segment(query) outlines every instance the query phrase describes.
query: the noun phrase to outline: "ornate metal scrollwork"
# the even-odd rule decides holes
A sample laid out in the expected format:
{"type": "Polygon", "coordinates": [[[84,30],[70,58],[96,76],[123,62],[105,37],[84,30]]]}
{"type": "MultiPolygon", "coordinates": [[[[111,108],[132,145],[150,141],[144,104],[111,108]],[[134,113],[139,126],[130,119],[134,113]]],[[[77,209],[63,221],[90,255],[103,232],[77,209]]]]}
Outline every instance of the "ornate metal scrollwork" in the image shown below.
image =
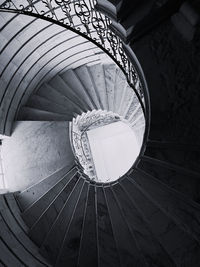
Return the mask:
{"type": "Polygon", "coordinates": [[[75,27],[73,23],[73,20],[71,14],[72,9],[71,6],[71,0],[55,0],[55,3],[60,7],[62,11],[65,15],[66,16],[62,19],[60,19],[60,23],[61,21],[62,23],[67,25],[71,27],[75,27]]]}
{"type": "MultiPolygon", "coordinates": [[[[90,36],[90,30],[89,26],[90,24],[90,20],[91,12],[88,6],[84,0],[79,0],[81,1],[76,1],[74,4],[74,9],[76,14],[79,18],[82,24],[83,25],[84,25],[86,32],[82,32],[85,34],[89,36],[90,36]]],[[[79,30],[81,30],[80,27],[79,30]]]]}

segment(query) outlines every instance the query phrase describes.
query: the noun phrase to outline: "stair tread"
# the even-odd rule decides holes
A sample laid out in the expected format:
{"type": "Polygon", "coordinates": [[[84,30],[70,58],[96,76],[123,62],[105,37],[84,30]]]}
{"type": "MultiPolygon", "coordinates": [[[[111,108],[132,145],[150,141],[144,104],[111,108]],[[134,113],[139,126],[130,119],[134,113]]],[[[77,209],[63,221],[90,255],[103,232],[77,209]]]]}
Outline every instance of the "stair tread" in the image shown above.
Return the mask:
{"type": "Polygon", "coordinates": [[[200,205],[191,202],[177,194],[176,192],[171,190],[148,174],[143,171],[139,170],[135,170],[130,176],[134,177],[134,181],[149,197],[153,203],[157,203],[160,209],[164,212],[184,231],[195,240],[199,242],[200,230],[199,223],[200,219],[200,205]]]}
{"type": "Polygon", "coordinates": [[[83,83],[82,82],[79,78],[79,77],[74,70],[71,69],[66,72],[62,74],[62,77],[74,92],[76,92],[76,93],[87,105],[88,109],[93,109],[93,102],[92,104],[91,99],[87,88],[85,88],[83,83]]]}
{"type": "Polygon", "coordinates": [[[67,200],[63,206],[61,211],[60,212],[47,237],[40,250],[41,253],[45,255],[46,253],[49,258],[50,258],[51,262],[55,263],[57,259],[64,237],[71,219],[73,215],[74,208],[77,202],[84,183],[84,180],[81,178],[79,178],[67,200]]]}
{"type": "Polygon", "coordinates": [[[74,169],[73,169],[69,172],[63,175],[59,181],[52,187],[41,196],[33,203],[22,213],[22,217],[28,226],[31,227],[45,210],[57,196],[62,189],[74,176],[77,172],[76,168],[74,169]]]}
{"type": "Polygon", "coordinates": [[[10,210],[15,218],[17,222],[21,228],[25,233],[28,233],[28,228],[21,217],[21,212],[14,196],[12,193],[7,193],[9,194],[5,194],[4,196],[7,202],[7,204],[10,210]]]}
{"type": "Polygon", "coordinates": [[[107,204],[105,198],[104,191],[102,187],[97,187],[97,206],[98,222],[99,242],[99,260],[100,266],[102,266],[109,267],[111,262],[112,262],[113,266],[119,267],[121,266],[120,261],[119,252],[116,245],[116,241],[113,234],[113,230],[111,222],[109,215],[107,204]]]}
{"type": "Polygon", "coordinates": [[[149,199],[140,189],[135,182],[133,178],[123,179],[123,184],[125,188],[135,201],[139,210],[141,210],[150,229],[155,236],[159,238],[159,240],[163,247],[174,261],[176,266],[180,266],[183,259],[187,261],[185,253],[189,256],[193,257],[191,262],[199,260],[199,254],[194,251],[199,251],[199,246],[197,242],[193,239],[186,233],[180,229],[179,225],[175,224],[171,218],[153,203],[149,199]],[[192,250],[187,254],[185,248],[189,246],[192,250]],[[169,240],[173,240],[173,242],[169,242],[169,240]],[[187,246],[182,246],[183,243],[187,246]]]}
{"type": "Polygon", "coordinates": [[[21,261],[25,264],[29,266],[33,266],[35,265],[39,267],[40,266],[45,266],[34,258],[33,257],[22,245],[16,238],[10,230],[9,232],[9,229],[7,225],[3,220],[1,216],[0,218],[0,233],[1,237],[7,245],[12,252],[14,254],[18,257],[19,257],[21,261]]]}
{"type": "Polygon", "coordinates": [[[116,70],[117,68],[115,64],[104,64],[103,67],[104,67],[106,90],[108,105],[108,110],[115,112],[114,111],[114,92],[115,88],[116,74],[116,70]]]}
{"type": "Polygon", "coordinates": [[[94,86],[91,80],[90,73],[89,75],[87,65],[85,66],[86,65],[79,67],[74,70],[78,76],[85,88],[87,88],[88,93],[89,93],[91,98],[93,102],[93,108],[97,109],[100,108],[98,97],[97,97],[94,86]]]}
{"type": "Polygon", "coordinates": [[[87,111],[88,106],[82,100],[77,94],[70,86],[67,82],[67,71],[62,74],[52,79],[49,83],[55,87],[59,92],[66,96],[82,110],[87,111]]]}
{"type": "Polygon", "coordinates": [[[200,194],[200,181],[199,177],[191,175],[188,173],[183,174],[183,172],[178,172],[171,168],[170,167],[169,169],[167,165],[160,165],[151,161],[151,162],[141,159],[140,164],[139,162],[138,168],[144,171],[149,174],[162,183],[166,185],[170,188],[174,190],[179,194],[182,194],[184,197],[197,203],[200,204],[199,200],[200,194]]]}
{"type": "Polygon", "coordinates": [[[79,114],[81,113],[80,110],[80,108],[71,101],[67,96],[60,93],[61,92],[55,89],[57,88],[52,87],[50,84],[46,83],[40,87],[36,93],[41,96],[45,97],[51,101],[52,101],[64,107],[66,107],[72,112],[79,114]]]}
{"type": "Polygon", "coordinates": [[[73,118],[74,114],[74,112],[70,112],[67,107],[64,107],[57,104],[47,99],[46,98],[39,95],[32,95],[29,99],[26,104],[27,107],[29,107],[41,110],[52,112],[57,114],[66,115],[69,119],[70,120],[73,118]]]}
{"type": "Polygon", "coordinates": [[[61,211],[63,206],[67,200],[76,183],[78,178],[74,179],[72,176],[72,179],[65,185],[61,191],[57,196],[49,205],[43,212],[38,219],[32,226],[29,232],[30,235],[34,241],[39,246],[41,246],[46,238],[49,231],[50,231],[53,224],[57,219],[61,211]]]}
{"type": "Polygon", "coordinates": [[[11,213],[7,210],[5,210],[1,211],[1,214],[4,219],[9,227],[10,231],[15,235],[17,239],[30,254],[30,257],[32,257],[40,262],[45,265],[49,265],[43,257],[39,254],[38,249],[35,245],[30,239],[27,234],[25,234],[18,224],[16,222],[11,213]]]}
{"type": "Polygon", "coordinates": [[[0,246],[1,256],[1,260],[5,265],[2,266],[14,266],[19,267],[24,266],[22,262],[14,255],[2,240],[0,237],[0,246]]]}
{"type": "Polygon", "coordinates": [[[67,262],[69,266],[76,266],[80,244],[81,236],[81,232],[83,223],[84,213],[87,203],[87,198],[88,194],[89,184],[88,182],[85,182],[79,199],[75,208],[75,210],[72,221],[68,228],[63,241],[62,247],[58,256],[56,264],[59,266],[65,266],[66,262],[67,262]]]}
{"type": "Polygon", "coordinates": [[[63,175],[70,171],[75,167],[73,166],[69,166],[67,165],[55,171],[54,173],[43,179],[37,183],[21,192],[16,196],[22,210],[24,210],[26,209],[38,199],[46,192],[50,189],[60,180],[63,175]]]}
{"type": "Polygon", "coordinates": [[[124,217],[120,208],[112,192],[111,188],[107,187],[109,188],[105,188],[105,192],[109,209],[110,216],[112,221],[114,234],[116,239],[121,261],[122,266],[128,266],[132,264],[133,262],[138,266],[147,266],[144,261],[145,260],[141,259],[139,251],[128,226],[127,226],[125,217],[124,217]],[[126,253],[122,252],[126,251],[126,253]]]}
{"type": "Polygon", "coordinates": [[[125,190],[123,186],[120,186],[124,184],[122,180],[121,184],[116,184],[113,188],[113,190],[118,199],[122,206],[125,216],[129,222],[131,222],[130,226],[135,235],[137,241],[139,245],[140,249],[146,260],[149,267],[156,259],[156,265],[166,267],[171,266],[175,266],[171,258],[166,251],[165,251],[160,243],[153,234],[149,228],[148,224],[146,223],[136,207],[135,208],[134,198],[134,196],[132,201],[132,195],[127,197],[127,196],[124,191],[125,190]],[[157,258],[156,254],[159,254],[159,258],[157,258]]]}
{"type": "Polygon", "coordinates": [[[44,121],[42,120],[49,121],[56,121],[54,120],[61,121],[67,121],[68,119],[66,115],[59,114],[47,111],[37,109],[24,106],[24,107],[21,108],[19,113],[18,116],[18,121],[23,120],[34,120],[44,121]]]}
{"type": "Polygon", "coordinates": [[[84,223],[81,236],[81,241],[78,260],[78,266],[98,266],[98,249],[97,238],[96,217],[95,208],[96,210],[95,203],[95,187],[92,185],[90,185],[88,196],[87,205],[84,221],[84,223]]]}
{"type": "Polygon", "coordinates": [[[107,110],[108,108],[107,98],[106,93],[106,88],[105,81],[104,72],[102,64],[96,64],[94,65],[88,66],[88,71],[89,69],[90,76],[92,80],[94,88],[95,88],[96,94],[98,98],[100,105],[101,109],[103,110],[107,110]]]}

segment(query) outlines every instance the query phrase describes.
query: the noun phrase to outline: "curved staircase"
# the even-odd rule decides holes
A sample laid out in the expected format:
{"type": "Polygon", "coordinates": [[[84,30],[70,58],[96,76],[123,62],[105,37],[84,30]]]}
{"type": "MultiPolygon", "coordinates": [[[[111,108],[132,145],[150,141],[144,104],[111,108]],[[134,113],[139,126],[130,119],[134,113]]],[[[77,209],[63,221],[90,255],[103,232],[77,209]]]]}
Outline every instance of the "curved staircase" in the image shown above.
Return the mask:
{"type": "MultiPolygon", "coordinates": [[[[2,69],[1,80],[2,85],[1,120],[0,129],[2,134],[8,134],[13,126],[23,124],[26,130],[26,123],[49,122],[55,123],[64,121],[66,128],[58,131],[58,136],[69,128],[69,122],[81,114],[94,110],[111,111],[118,114],[126,120],[135,132],[142,149],[136,161],[128,172],[114,183],[99,183],[92,181],[85,175],[70,146],[69,139],[65,154],[61,156],[63,164],[44,176],[35,178],[19,192],[0,195],[0,266],[23,266],[118,267],[198,267],[200,260],[200,178],[199,171],[200,147],[199,110],[199,91],[198,87],[200,66],[198,27],[194,25],[194,36],[186,41],[170,20],[172,16],[183,9],[181,0],[174,5],[172,1],[149,1],[147,6],[144,1],[133,1],[132,5],[127,0],[98,0],[96,7],[112,19],[111,29],[121,37],[129,59],[135,62],[135,53],[140,61],[148,84],[148,89],[144,97],[147,113],[149,103],[152,113],[146,115],[146,125],[141,105],[133,89],[129,86],[123,73],[112,61],[100,55],[98,48],[91,47],[97,52],[92,54],[85,51],[85,46],[74,60],[73,50],[64,53],[62,48],[53,50],[52,44],[56,42],[55,48],[66,39],[69,43],[68,31],[64,32],[59,39],[38,45],[38,58],[33,58],[31,52],[22,62],[19,52],[31,44],[27,39],[18,51],[13,48],[15,56],[8,55],[9,61],[2,69]],[[26,70],[22,65],[30,58],[30,77],[23,78],[26,70]],[[16,64],[14,74],[9,74],[12,64],[16,64]],[[68,58],[69,62],[61,61],[60,55],[68,58]],[[156,21],[152,20],[154,14],[158,15],[156,21]],[[20,69],[24,71],[21,76],[17,74],[20,69]],[[51,59],[56,51],[55,62],[51,59]],[[36,68],[40,65],[41,76],[36,68]],[[151,102],[146,102],[148,93],[151,102]],[[11,122],[15,116],[16,123],[11,122]]],[[[2,50],[2,60],[6,55],[6,46],[14,47],[12,43],[17,35],[27,36],[22,27],[34,27],[32,23],[40,24],[38,20],[27,16],[27,20],[18,25],[21,29],[11,37],[3,38],[9,42],[2,50]]],[[[21,17],[7,12],[4,19],[4,29],[11,26],[14,20],[21,17]]],[[[45,22],[50,29],[55,26],[55,36],[62,27],[45,22]]],[[[141,90],[141,79],[135,81],[135,91],[141,90]]],[[[190,8],[194,9],[196,4],[193,0],[190,8]]],[[[72,32],[70,38],[79,38],[72,32]]],[[[14,127],[13,137],[19,127],[14,127]]],[[[2,142],[9,146],[9,139],[2,142]]],[[[190,14],[186,7],[183,12],[190,14]]],[[[31,134],[33,139],[36,131],[31,134]]],[[[49,40],[53,38],[50,33],[49,40]]]]}

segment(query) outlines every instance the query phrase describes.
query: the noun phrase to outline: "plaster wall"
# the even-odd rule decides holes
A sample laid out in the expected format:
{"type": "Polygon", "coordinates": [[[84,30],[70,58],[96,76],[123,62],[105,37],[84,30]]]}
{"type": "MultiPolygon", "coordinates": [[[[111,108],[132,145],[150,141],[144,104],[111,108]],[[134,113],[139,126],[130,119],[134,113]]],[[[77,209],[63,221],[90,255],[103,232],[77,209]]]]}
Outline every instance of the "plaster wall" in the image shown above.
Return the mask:
{"type": "Polygon", "coordinates": [[[16,122],[12,136],[3,140],[2,151],[2,156],[4,165],[5,177],[5,186],[11,191],[23,190],[28,187],[47,177],[57,170],[64,166],[69,166],[69,170],[74,163],[74,159],[69,141],[69,123],[64,121],[56,122],[40,122],[25,121],[21,122],[16,122]]]}

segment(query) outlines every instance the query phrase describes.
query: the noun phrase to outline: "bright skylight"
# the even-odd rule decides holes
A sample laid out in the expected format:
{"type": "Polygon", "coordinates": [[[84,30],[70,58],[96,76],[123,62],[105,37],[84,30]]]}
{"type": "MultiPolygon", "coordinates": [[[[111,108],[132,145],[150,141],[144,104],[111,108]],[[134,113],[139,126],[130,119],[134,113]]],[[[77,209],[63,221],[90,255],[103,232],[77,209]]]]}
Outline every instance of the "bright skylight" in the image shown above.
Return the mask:
{"type": "Polygon", "coordinates": [[[92,155],[99,183],[100,182],[108,182],[116,180],[123,175],[128,171],[135,161],[140,151],[140,148],[133,130],[129,126],[129,125],[121,121],[117,122],[97,128],[91,130],[87,132],[88,137],[92,155]]]}

